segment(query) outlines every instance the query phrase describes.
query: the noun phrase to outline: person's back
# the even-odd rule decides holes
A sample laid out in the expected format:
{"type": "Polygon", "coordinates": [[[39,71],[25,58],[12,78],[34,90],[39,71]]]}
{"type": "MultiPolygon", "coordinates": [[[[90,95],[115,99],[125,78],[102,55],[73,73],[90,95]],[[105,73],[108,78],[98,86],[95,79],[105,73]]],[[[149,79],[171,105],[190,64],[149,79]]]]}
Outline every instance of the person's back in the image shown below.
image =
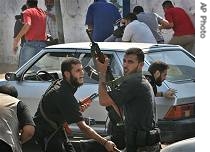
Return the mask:
{"type": "Polygon", "coordinates": [[[25,23],[30,25],[30,29],[28,31],[25,35],[25,39],[28,40],[38,40],[42,41],[46,40],[46,16],[45,12],[41,9],[36,7],[32,8],[30,8],[26,10],[23,12],[24,22],[25,23]]]}
{"type": "Polygon", "coordinates": [[[17,143],[19,143],[19,134],[18,136],[19,127],[18,123],[19,124],[17,116],[17,105],[19,101],[19,100],[11,96],[6,94],[0,93],[1,104],[0,105],[0,126],[2,134],[1,132],[0,135],[0,140],[1,140],[8,144],[14,151],[17,151],[22,152],[21,145],[17,143]],[[11,134],[7,134],[6,132],[11,132],[11,134]],[[15,133],[16,131],[17,133],[15,133]]]}
{"type": "Polygon", "coordinates": [[[165,18],[168,22],[168,24],[163,25],[162,24],[161,29],[173,29],[174,33],[172,38],[171,39],[168,43],[170,44],[174,44],[179,45],[181,46],[194,55],[195,55],[195,47],[194,49],[195,41],[195,29],[191,20],[187,13],[182,8],[176,7],[173,4],[170,0],[167,0],[162,3],[162,6],[165,13],[165,18]]]}
{"type": "Polygon", "coordinates": [[[19,67],[21,66],[40,51],[47,46],[46,41],[46,15],[44,11],[40,8],[38,8],[38,0],[27,0],[26,3],[26,4],[28,8],[22,13],[23,15],[23,24],[24,24],[20,31],[14,39],[13,42],[13,51],[15,55],[17,52],[18,44],[20,40],[24,35],[26,40],[23,46],[20,51],[19,62],[19,67]]]}
{"type": "Polygon", "coordinates": [[[13,86],[6,84],[7,85],[0,86],[0,136],[0,151],[3,152],[22,152],[22,148],[21,144],[22,144],[31,139],[35,131],[34,124],[32,120],[32,118],[29,111],[22,101],[18,100],[17,98],[18,94],[16,88],[13,86]]]}
{"type": "Polygon", "coordinates": [[[157,42],[157,43],[162,42],[164,42],[164,39],[158,28],[159,28],[159,23],[160,23],[162,19],[158,14],[150,12],[139,12],[141,13],[137,14],[137,17],[138,21],[143,22],[149,27],[153,34],[157,42]]]}
{"type": "Polygon", "coordinates": [[[145,23],[141,22],[137,21],[139,20],[135,20],[133,21],[126,26],[124,32],[122,39],[122,41],[126,41],[140,43],[157,43],[156,40],[153,35],[150,29],[145,23]]]}
{"type": "Polygon", "coordinates": [[[174,32],[174,36],[191,35],[195,33],[195,30],[193,24],[190,19],[190,18],[184,10],[184,9],[177,7],[172,7],[165,10],[165,17],[169,22],[173,22],[174,26],[173,28],[174,32]]]}
{"type": "Polygon", "coordinates": [[[120,14],[116,6],[111,3],[109,3],[104,0],[98,0],[89,6],[86,18],[86,20],[85,24],[89,26],[89,25],[92,26],[93,29],[92,34],[94,40],[97,41],[103,41],[112,34],[114,29],[114,25],[117,20],[121,18],[120,14]]]}

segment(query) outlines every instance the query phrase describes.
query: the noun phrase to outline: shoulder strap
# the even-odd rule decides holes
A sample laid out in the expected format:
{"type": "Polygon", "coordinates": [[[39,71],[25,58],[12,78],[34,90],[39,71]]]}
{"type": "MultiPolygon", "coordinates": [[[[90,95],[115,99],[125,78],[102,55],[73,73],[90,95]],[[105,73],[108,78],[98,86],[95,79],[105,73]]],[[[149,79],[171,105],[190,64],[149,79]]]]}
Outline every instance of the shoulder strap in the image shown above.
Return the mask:
{"type": "Polygon", "coordinates": [[[43,117],[50,125],[53,129],[57,129],[58,127],[58,125],[53,121],[48,118],[44,112],[43,107],[43,102],[42,104],[43,100],[42,99],[44,98],[42,98],[40,103],[39,106],[41,114],[43,117]]]}
{"type": "Polygon", "coordinates": [[[61,80],[59,79],[55,81],[53,81],[53,82],[45,92],[41,99],[39,106],[39,107],[41,114],[43,117],[49,124],[52,128],[57,129],[59,126],[53,121],[48,118],[43,109],[43,98],[48,91],[57,83],[57,81],[61,80]]]}

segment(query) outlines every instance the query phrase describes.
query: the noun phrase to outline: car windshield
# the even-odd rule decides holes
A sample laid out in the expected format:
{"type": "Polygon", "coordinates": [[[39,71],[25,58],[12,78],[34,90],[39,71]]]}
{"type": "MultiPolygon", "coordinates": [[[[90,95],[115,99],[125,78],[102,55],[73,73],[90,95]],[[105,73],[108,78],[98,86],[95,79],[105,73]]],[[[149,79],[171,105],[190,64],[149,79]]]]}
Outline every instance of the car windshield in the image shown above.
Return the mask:
{"type": "MultiPolygon", "coordinates": [[[[24,75],[24,79],[27,80],[34,80],[38,81],[42,80],[49,80],[49,77],[46,77],[46,73],[48,73],[54,77],[55,79],[62,78],[61,69],[61,64],[63,60],[69,57],[73,57],[78,58],[81,62],[84,68],[88,66],[94,69],[95,69],[94,63],[91,56],[90,50],[82,50],[70,49],[65,51],[61,50],[57,50],[50,53],[46,53],[29,68],[24,75]]],[[[112,71],[112,73],[114,77],[118,77],[122,75],[122,74],[120,70],[120,66],[115,59],[113,53],[109,53],[105,55],[110,59],[110,67],[112,71]]],[[[85,69],[84,81],[87,83],[97,83],[97,81],[93,79],[91,79],[88,75],[88,73],[85,69]]]]}
{"type": "MultiPolygon", "coordinates": [[[[169,68],[166,80],[173,83],[177,83],[185,81],[194,81],[195,79],[195,63],[193,59],[191,58],[185,53],[180,49],[163,49],[165,50],[157,51],[151,51],[145,54],[145,60],[149,65],[155,61],[160,60],[168,64],[169,66],[169,68]]],[[[120,59],[123,60],[124,53],[119,53],[120,59]]],[[[146,64],[143,70],[148,70],[145,68],[148,68],[148,64],[147,66],[146,64]]]]}

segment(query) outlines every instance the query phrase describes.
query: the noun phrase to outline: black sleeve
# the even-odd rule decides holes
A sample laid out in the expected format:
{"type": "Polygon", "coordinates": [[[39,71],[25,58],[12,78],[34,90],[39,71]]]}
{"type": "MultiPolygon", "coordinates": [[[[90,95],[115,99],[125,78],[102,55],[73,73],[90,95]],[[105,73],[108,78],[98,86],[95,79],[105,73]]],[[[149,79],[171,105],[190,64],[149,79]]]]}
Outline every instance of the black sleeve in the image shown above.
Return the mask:
{"type": "Polygon", "coordinates": [[[24,125],[31,125],[35,126],[35,125],[32,118],[29,110],[25,104],[21,101],[20,101],[17,106],[17,115],[19,122],[19,127],[22,128],[23,128],[24,125]]]}
{"type": "Polygon", "coordinates": [[[115,89],[110,92],[109,93],[110,96],[113,100],[115,102],[120,106],[127,103],[127,102],[131,102],[133,97],[134,97],[133,93],[135,92],[136,88],[135,89],[136,84],[135,84],[136,82],[132,80],[126,80],[128,81],[124,81],[119,87],[115,89]]]}
{"type": "Polygon", "coordinates": [[[71,124],[72,123],[76,123],[80,121],[84,120],[82,114],[79,110],[80,110],[80,106],[78,102],[74,96],[69,94],[67,96],[67,93],[63,93],[61,98],[62,100],[62,101],[58,103],[57,101],[57,105],[61,112],[64,118],[67,122],[71,124]]]}

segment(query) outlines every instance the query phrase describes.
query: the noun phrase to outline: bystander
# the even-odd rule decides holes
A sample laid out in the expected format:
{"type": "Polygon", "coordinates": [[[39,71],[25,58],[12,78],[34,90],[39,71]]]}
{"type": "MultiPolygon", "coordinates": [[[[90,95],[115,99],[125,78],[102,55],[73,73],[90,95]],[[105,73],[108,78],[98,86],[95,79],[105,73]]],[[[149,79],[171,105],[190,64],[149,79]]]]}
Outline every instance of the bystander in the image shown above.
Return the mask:
{"type": "Polygon", "coordinates": [[[187,13],[182,8],[176,7],[173,4],[170,0],[167,0],[162,3],[162,4],[165,14],[165,19],[168,20],[169,23],[166,25],[162,25],[161,28],[164,29],[173,29],[174,33],[173,37],[171,39],[168,43],[171,44],[175,44],[180,45],[184,48],[189,52],[195,55],[195,29],[191,20],[187,13]]]}
{"type": "Polygon", "coordinates": [[[26,41],[21,49],[20,53],[20,57],[19,66],[21,66],[25,63],[31,58],[39,52],[42,48],[46,47],[46,15],[44,11],[40,8],[37,7],[38,1],[39,0],[27,0],[26,4],[28,8],[23,12],[23,24],[24,24],[22,28],[13,41],[13,50],[15,54],[16,54],[19,41],[24,35],[26,41]]]}
{"type": "Polygon", "coordinates": [[[88,29],[91,31],[92,35],[94,41],[102,42],[112,34],[114,30],[114,25],[117,20],[121,18],[121,16],[117,7],[111,3],[109,3],[105,0],[94,0],[94,1],[89,7],[86,15],[86,19],[85,24],[88,25],[88,29]]]}

